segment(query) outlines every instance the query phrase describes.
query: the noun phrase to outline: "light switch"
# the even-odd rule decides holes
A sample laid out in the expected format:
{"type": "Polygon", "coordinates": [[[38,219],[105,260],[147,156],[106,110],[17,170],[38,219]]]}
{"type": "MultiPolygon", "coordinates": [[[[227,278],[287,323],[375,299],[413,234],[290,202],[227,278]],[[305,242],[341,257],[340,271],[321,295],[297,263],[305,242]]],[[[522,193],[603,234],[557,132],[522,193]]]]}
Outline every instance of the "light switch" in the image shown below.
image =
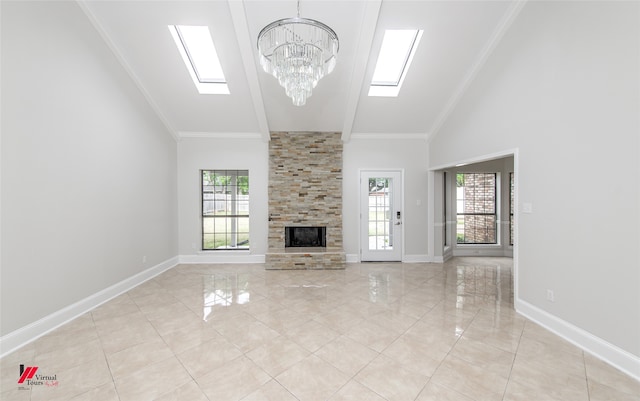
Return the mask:
{"type": "Polygon", "coordinates": [[[532,203],[523,203],[522,206],[522,212],[528,214],[533,213],[533,208],[532,203]]]}

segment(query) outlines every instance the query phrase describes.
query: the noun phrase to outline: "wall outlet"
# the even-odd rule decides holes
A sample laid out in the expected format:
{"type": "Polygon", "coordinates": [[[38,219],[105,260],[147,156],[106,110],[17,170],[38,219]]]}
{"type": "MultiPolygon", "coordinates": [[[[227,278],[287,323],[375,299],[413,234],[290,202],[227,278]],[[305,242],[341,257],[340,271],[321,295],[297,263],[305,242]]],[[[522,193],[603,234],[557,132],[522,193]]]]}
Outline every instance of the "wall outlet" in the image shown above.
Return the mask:
{"type": "Polygon", "coordinates": [[[196,249],[197,247],[196,243],[192,243],[191,245],[192,249],[196,249]]]}
{"type": "Polygon", "coordinates": [[[554,292],[552,290],[548,289],[547,288],[547,293],[546,298],[548,301],[553,302],[555,301],[554,292]]]}
{"type": "Polygon", "coordinates": [[[144,256],[142,258],[142,263],[146,263],[147,262],[147,258],[148,257],[144,256]]]}

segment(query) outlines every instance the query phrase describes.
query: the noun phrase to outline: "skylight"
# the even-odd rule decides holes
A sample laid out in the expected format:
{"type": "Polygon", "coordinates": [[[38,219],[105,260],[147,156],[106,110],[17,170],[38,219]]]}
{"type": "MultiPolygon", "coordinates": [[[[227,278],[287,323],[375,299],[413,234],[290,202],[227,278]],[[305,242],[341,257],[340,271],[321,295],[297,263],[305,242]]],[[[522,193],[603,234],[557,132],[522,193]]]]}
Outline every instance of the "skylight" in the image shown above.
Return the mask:
{"type": "Polygon", "coordinates": [[[170,25],[169,29],[175,41],[179,51],[192,78],[196,87],[200,94],[230,94],[226,81],[211,35],[207,26],[198,26],[170,25]]]}
{"type": "Polygon", "coordinates": [[[393,97],[398,96],[401,87],[414,55],[423,32],[422,30],[386,30],[374,72],[368,96],[382,96],[393,97]]]}

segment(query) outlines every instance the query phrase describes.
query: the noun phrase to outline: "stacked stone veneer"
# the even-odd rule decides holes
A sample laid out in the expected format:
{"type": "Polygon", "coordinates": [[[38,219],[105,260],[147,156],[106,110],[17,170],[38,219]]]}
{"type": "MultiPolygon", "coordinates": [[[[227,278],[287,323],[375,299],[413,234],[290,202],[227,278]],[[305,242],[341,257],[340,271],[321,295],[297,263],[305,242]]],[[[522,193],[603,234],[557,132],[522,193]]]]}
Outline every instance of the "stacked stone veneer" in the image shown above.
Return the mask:
{"type": "Polygon", "coordinates": [[[269,216],[268,249],[266,257],[266,269],[344,269],[345,259],[342,237],[342,158],[343,148],[340,133],[292,132],[272,132],[269,147],[269,216]],[[326,248],[285,249],[285,226],[326,226],[326,248]]]}

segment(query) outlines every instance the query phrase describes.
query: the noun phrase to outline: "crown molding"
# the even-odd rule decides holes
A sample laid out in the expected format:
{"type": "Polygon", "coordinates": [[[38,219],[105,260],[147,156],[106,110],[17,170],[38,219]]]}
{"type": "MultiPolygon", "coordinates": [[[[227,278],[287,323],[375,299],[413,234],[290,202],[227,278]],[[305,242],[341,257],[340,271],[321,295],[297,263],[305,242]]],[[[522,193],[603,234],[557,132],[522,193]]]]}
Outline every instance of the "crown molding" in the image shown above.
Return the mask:
{"type": "Polygon", "coordinates": [[[142,82],[135,73],[132,67],[129,65],[118,46],[113,42],[107,32],[95,16],[88,5],[88,0],[76,0],[76,2],[104,41],[109,49],[110,49],[120,64],[133,81],[147,102],[175,141],[180,140],[176,132],[146,89],[142,82]]]}
{"type": "Polygon", "coordinates": [[[176,136],[180,139],[191,138],[198,138],[221,139],[263,139],[263,135],[259,133],[233,132],[199,132],[179,131],[176,136]]]}
{"type": "Polygon", "coordinates": [[[415,140],[428,140],[428,134],[424,133],[355,133],[350,135],[350,139],[357,140],[385,140],[389,139],[394,140],[400,139],[415,140]]]}

